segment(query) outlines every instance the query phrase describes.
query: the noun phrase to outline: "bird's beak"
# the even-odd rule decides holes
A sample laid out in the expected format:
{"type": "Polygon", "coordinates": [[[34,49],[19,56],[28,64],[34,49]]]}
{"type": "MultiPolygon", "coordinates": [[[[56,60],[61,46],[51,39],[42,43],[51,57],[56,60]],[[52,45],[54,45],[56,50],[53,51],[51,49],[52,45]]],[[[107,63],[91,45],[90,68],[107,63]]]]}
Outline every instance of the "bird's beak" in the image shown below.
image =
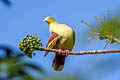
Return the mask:
{"type": "Polygon", "coordinates": [[[46,19],[42,20],[45,22],[46,22],[46,19]]]}
{"type": "Polygon", "coordinates": [[[43,21],[48,23],[49,25],[49,23],[45,18],[43,21]]]}

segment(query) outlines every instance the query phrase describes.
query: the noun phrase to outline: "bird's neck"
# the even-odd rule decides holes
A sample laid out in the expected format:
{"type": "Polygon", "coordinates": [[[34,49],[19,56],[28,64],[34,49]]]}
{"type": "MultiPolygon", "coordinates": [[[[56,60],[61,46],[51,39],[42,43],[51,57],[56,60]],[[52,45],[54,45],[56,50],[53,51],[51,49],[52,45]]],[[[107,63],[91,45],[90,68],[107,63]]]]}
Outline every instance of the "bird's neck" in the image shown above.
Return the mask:
{"type": "Polygon", "coordinates": [[[59,24],[55,21],[53,22],[48,25],[53,26],[57,24],[59,24]]]}
{"type": "Polygon", "coordinates": [[[58,24],[56,23],[58,22],[54,21],[48,24],[51,24],[49,25],[54,24],[58,24]]]}
{"type": "Polygon", "coordinates": [[[50,26],[49,27],[51,33],[52,31],[56,26],[58,23],[57,22],[54,22],[49,24],[50,26]]]}

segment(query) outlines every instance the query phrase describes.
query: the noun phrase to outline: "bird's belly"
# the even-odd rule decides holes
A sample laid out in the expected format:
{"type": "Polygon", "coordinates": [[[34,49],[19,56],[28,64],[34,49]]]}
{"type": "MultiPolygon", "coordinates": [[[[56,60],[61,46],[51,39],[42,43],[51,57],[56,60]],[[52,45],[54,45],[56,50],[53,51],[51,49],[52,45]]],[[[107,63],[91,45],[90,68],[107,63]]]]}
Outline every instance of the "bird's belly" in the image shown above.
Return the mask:
{"type": "Polygon", "coordinates": [[[54,48],[57,49],[68,50],[72,50],[72,48],[71,46],[70,48],[71,44],[69,39],[66,39],[62,38],[64,39],[60,40],[54,48]]]}

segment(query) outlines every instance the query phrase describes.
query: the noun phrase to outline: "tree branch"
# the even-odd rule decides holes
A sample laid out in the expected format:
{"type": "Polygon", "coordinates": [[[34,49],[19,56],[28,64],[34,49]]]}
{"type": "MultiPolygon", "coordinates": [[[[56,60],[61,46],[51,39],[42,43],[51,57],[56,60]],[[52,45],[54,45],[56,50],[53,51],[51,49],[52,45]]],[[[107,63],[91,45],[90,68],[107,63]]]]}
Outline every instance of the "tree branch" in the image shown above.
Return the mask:
{"type": "MultiPolygon", "coordinates": [[[[113,49],[107,50],[103,49],[105,50],[97,50],[83,51],[76,52],[70,51],[70,53],[68,54],[73,55],[78,55],[91,54],[101,54],[114,53],[120,53],[120,49],[113,49]]],[[[58,52],[58,50],[56,49],[52,49],[48,48],[50,49],[46,48],[39,47],[35,49],[42,51],[54,52],[58,52]]],[[[63,54],[64,56],[65,54],[65,50],[63,54]]]]}
{"type": "Polygon", "coordinates": [[[116,38],[113,38],[113,40],[119,43],[120,43],[120,40],[116,38]]]}

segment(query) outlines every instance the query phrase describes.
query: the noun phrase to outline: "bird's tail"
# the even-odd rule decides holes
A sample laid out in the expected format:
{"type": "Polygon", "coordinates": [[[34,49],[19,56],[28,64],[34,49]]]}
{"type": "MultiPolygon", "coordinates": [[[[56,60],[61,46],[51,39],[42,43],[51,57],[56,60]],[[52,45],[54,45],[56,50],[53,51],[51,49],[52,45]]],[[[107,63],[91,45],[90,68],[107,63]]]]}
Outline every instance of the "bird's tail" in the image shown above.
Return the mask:
{"type": "Polygon", "coordinates": [[[44,55],[45,58],[48,54],[48,51],[46,51],[44,55]]]}
{"type": "Polygon", "coordinates": [[[54,55],[54,58],[52,66],[53,70],[57,71],[61,71],[63,69],[66,56],[57,54],[56,52],[54,55]]]}

